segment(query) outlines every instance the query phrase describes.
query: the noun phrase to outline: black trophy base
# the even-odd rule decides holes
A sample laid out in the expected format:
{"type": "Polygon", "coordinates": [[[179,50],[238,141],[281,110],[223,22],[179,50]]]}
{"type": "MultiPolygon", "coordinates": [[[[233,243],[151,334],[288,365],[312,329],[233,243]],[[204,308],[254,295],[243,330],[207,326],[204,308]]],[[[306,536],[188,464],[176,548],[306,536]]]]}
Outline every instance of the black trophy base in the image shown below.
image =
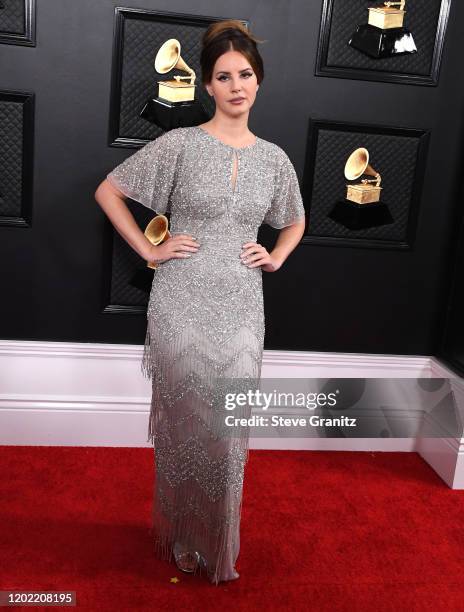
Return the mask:
{"type": "Polygon", "coordinates": [[[137,269],[134,275],[129,282],[129,284],[138,289],[149,294],[151,290],[154,277],[155,269],[150,268],[149,269],[147,265],[145,268],[141,268],[137,269]]]}
{"type": "Polygon", "coordinates": [[[147,100],[147,102],[140,113],[141,117],[157,125],[166,131],[180,127],[189,127],[197,125],[206,121],[210,118],[200,101],[172,102],[159,98],[147,100]]]}
{"type": "Polygon", "coordinates": [[[394,220],[386,204],[378,202],[377,203],[359,204],[346,200],[343,201],[338,201],[333,209],[328,215],[329,218],[351,230],[361,230],[393,223],[394,220]]]}
{"type": "Polygon", "coordinates": [[[372,58],[377,59],[407,54],[416,53],[417,49],[412,34],[405,27],[386,29],[384,30],[368,24],[358,25],[348,44],[372,58]]]}

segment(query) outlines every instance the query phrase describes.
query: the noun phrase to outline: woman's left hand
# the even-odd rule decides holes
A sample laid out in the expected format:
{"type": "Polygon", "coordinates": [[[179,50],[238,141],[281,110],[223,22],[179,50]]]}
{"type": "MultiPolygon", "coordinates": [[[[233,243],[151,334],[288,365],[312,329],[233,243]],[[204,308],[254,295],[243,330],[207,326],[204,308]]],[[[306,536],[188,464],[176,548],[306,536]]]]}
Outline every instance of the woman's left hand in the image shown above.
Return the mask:
{"type": "Polygon", "coordinates": [[[248,242],[243,245],[240,257],[242,261],[247,267],[252,268],[260,266],[264,272],[272,272],[276,271],[281,267],[282,263],[281,261],[269,254],[265,247],[255,242],[248,242]]]}

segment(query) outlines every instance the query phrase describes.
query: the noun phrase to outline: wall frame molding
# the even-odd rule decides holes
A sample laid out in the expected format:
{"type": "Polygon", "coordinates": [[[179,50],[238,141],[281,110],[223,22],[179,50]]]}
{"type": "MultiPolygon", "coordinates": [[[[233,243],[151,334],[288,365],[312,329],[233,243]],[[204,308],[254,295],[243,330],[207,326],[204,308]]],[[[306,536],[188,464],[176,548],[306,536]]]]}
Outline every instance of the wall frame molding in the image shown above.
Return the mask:
{"type": "Polygon", "coordinates": [[[30,227],[32,220],[33,176],[35,95],[31,92],[9,91],[0,91],[0,125],[1,141],[0,158],[4,157],[0,174],[0,210],[7,211],[0,214],[0,226],[30,227]]]}
{"type": "MultiPolygon", "coordinates": [[[[316,225],[316,234],[305,234],[301,242],[305,244],[312,244],[333,246],[409,250],[413,248],[415,237],[421,199],[422,187],[425,172],[430,134],[429,130],[358,123],[353,123],[320,119],[310,119],[308,129],[307,144],[302,189],[306,212],[310,220],[309,227],[311,229],[311,217],[316,225]],[[318,163],[318,155],[326,161],[334,160],[334,165],[329,167],[328,177],[340,182],[337,194],[341,191],[341,185],[346,183],[343,172],[345,156],[339,159],[338,148],[341,143],[331,145],[333,150],[326,144],[321,154],[319,136],[321,132],[345,133],[349,136],[353,135],[351,148],[343,143],[349,153],[354,148],[361,146],[370,135],[377,139],[377,159],[383,136],[388,142],[391,160],[395,157],[395,138],[399,138],[397,148],[402,150],[405,138],[409,138],[412,142],[417,141],[413,174],[410,185],[411,195],[407,220],[402,222],[407,226],[400,233],[403,237],[394,240],[382,238],[382,231],[377,228],[350,231],[343,228],[337,229],[338,233],[321,235],[323,225],[335,227],[334,221],[325,222],[327,212],[321,209],[316,213],[315,206],[325,206],[327,199],[331,197],[330,206],[336,201],[334,194],[320,193],[322,177],[318,163]],[[318,197],[314,197],[314,191],[319,188],[318,197]],[[364,136],[356,141],[357,134],[364,136]]],[[[388,176],[384,176],[387,168],[379,167],[379,172],[383,175],[382,184],[388,185],[388,176]]],[[[375,154],[371,163],[376,166],[375,154]]],[[[325,184],[330,183],[325,176],[325,184]]],[[[388,232],[390,226],[386,226],[388,232]]]]}
{"type": "MultiPolygon", "coordinates": [[[[390,70],[392,71],[379,70],[374,67],[367,69],[363,68],[328,64],[329,48],[331,40],[331,31],[334,8],[336,0],[323,0],[315,72],[315,76],[323,76],[363,80],[381,81],[399,84],[406,84],[428,86],[437,86],[438,82],[445,38],[451,4],[451,0],[441,0],[432,54],[430,60],[430,69],[427,75],[390,70]]],[[[380,60],[371,60],[375,62],[380,60]]]]}
{"type": "MultiPolygon", "coordinates": [[[[162,75],[156,73],[153,64],[159,46],[169,38],[179,38],[181,45],[181,56],[197,74],[195,98],[202,103],[207,113],[214,114],[214,102],[203,87],[200,80],[199,54],[201,46],[201,35],[210,24],[226,18],[160,11],[115,7],[113,42],[108,137],[108,146],[130,148],[138,148],[162,134],[163,130],[154,124],[138,116],[148,98],[157,96],[156,81],[171,78],[175,74],[186,74],[175,70],[162,75]],[[143,26],[147,24],[153,26],[142,33],[134,30],[134,26],[143,26]]],[[[248,21],[241,20],[244,25],[248,28],[248,21]]]]}
{"type": "MultiPolygon", "coordinates": [[[[9,5],[0,10],[2,11],[6,11],[21,7],[23,14],[23,19],[22,19],[24,27],[22,32],[18,32],[10,31],[0,28],[0,44],[7,44],[29,46],[36,46],[36,0],[9,0],[9,5]]],[[[0,14],[0,24],[2,22],[0,14]]]]}

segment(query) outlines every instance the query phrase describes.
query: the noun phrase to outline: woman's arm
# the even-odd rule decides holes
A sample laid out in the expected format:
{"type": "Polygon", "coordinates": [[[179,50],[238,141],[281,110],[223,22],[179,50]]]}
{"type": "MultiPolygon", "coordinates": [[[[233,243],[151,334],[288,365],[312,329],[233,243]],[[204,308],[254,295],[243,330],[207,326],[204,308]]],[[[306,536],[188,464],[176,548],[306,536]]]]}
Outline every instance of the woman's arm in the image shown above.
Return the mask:
{"type": "Polygon", "coordinates": [[[144,259],[149,262],[153,246],[138,226],[132,214],[125,203],[126,196],[105,179],[98,187],[95,193],[95,199],[108,217],[118,232],[135,251],[144,259]]]}
{"type": "Polygon", "coordinates": [[[305,226],[305,218],[295,223],[281,229],[278,236],[276,243],[270,254],[271,258],[278,263],[280,267],[299,243],[304,234],[305,226]]]}
{"type": "Polygon", "coordinates": [[[278,238],[274,247],[270,253],[262,245],[252,242],[245,243],[242,247],[244,251],[240,256],[244,264],[251,268],[259,266],[266,272],[274,272],[279,269],[290,254],[299,243],[304,233],[306,221],[303,217],[301,220],[280,230],[278,238]]]}
{"type": "Polygon", "coordinates": [[[161,263],[173,258],[191,257],[191,253],[196,253],[200,245],[190,234],[178,234],[169,238],[159,245],[152,245],[137,224],[125,201],[126,196],[109,182],[106,178],[98,187],[95,193],[96,200],[118,232],[131,247],[146,261],[154,263],[161,263]]]}

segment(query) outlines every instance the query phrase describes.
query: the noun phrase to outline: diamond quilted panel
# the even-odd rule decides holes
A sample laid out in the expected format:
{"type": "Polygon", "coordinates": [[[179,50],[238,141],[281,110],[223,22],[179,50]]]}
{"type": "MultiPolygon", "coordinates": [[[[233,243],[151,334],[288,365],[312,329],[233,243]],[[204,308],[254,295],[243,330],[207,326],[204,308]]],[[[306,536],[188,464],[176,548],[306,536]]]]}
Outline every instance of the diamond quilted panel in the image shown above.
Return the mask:
{"type": "Polygon", "coordinates": [[[185,72],[174,70],[164,74],[158,74],[153,67],[156,54],[163,43],[170,38],[177,38],[181,44],[181,58],[197,73],[195,98],[202,102],[207,112],[212,115],[214,111],[214,102],[200,83],[201,74],[199,62],[202,35],[208,26],[203,20],[197,24],[193,21],[188,23],[183,19],[163,21],[154,17],[149,19],[126,18],[124,22],[121,89],[120,120],[119,137],[132,139],[152,140],[162,133],[162,129],[139,116],[142,109],[149,98],[156,98],[158,89],[157,81],[170,79],[176,74],[186,76],[185,72]]]}
{"type": "Polygon", "coordinates": [[[0,33],[25,34],[25,0],[4,0],[4,8],[0,9],[0,33]]]}
{"type": "Polygon", "coordinates": [[[382,2],[374,0],[333,0],[333,10],[330,31],[327,59],[327,67],[342,67],[421,75],[425,76],[430,75],[438,20],[442,0],[408,0],[406,6],[406,13],[404,26],[410,30],[414,38],[418,52],[414,54],[403,55],[391,58],[374,59],[351,47],[348,43],[357,26],[368,22],[368,8],[374,6],[382,6],[382,2]]]}
{"type": "Polygon", "coordinates": [[[309,214],[310,220],[309,235],[338,237],[361,238],[390,241],[405,241],[412,198],[419,138],[412,136],[399,136],[365,132],[361,133],[326,129],[319,129],[318,136],[311,202],[309,214]],[[370,163],[381,175],[383,188],[380,201],[387,205],[394,220],[392,224],[360,230],[350,230],[326,216],[331,212],[337,201],[346,199],[346,181],[344,174],[344,169],[347,158],[357,147],[366,147],[370,155],[370,163]]]}
{"type": "MultiPolygon", "coordinates": [[[[118,232],[113,231],[113,249],[112,254],[111,277],[110,304],[121,306],[125,306],[146,307],[148,303],[148,297],[147,293],[131,285],[130,281],[138,268],[144,268],[145,263],[134,250],[130,248],[118,232]]],[[[127,204],[140,228],[144,229],[153,216],[153,213],[138,204],[128,200],[127,204]]]]}
{"type": "Polygon", "coordinates": [[[23,147],[23,104],[19,102],[0,100],[0,183],[0,216],[21,217],[22,193],[22,177],[23,171],[22,167],[23,147]]]}

